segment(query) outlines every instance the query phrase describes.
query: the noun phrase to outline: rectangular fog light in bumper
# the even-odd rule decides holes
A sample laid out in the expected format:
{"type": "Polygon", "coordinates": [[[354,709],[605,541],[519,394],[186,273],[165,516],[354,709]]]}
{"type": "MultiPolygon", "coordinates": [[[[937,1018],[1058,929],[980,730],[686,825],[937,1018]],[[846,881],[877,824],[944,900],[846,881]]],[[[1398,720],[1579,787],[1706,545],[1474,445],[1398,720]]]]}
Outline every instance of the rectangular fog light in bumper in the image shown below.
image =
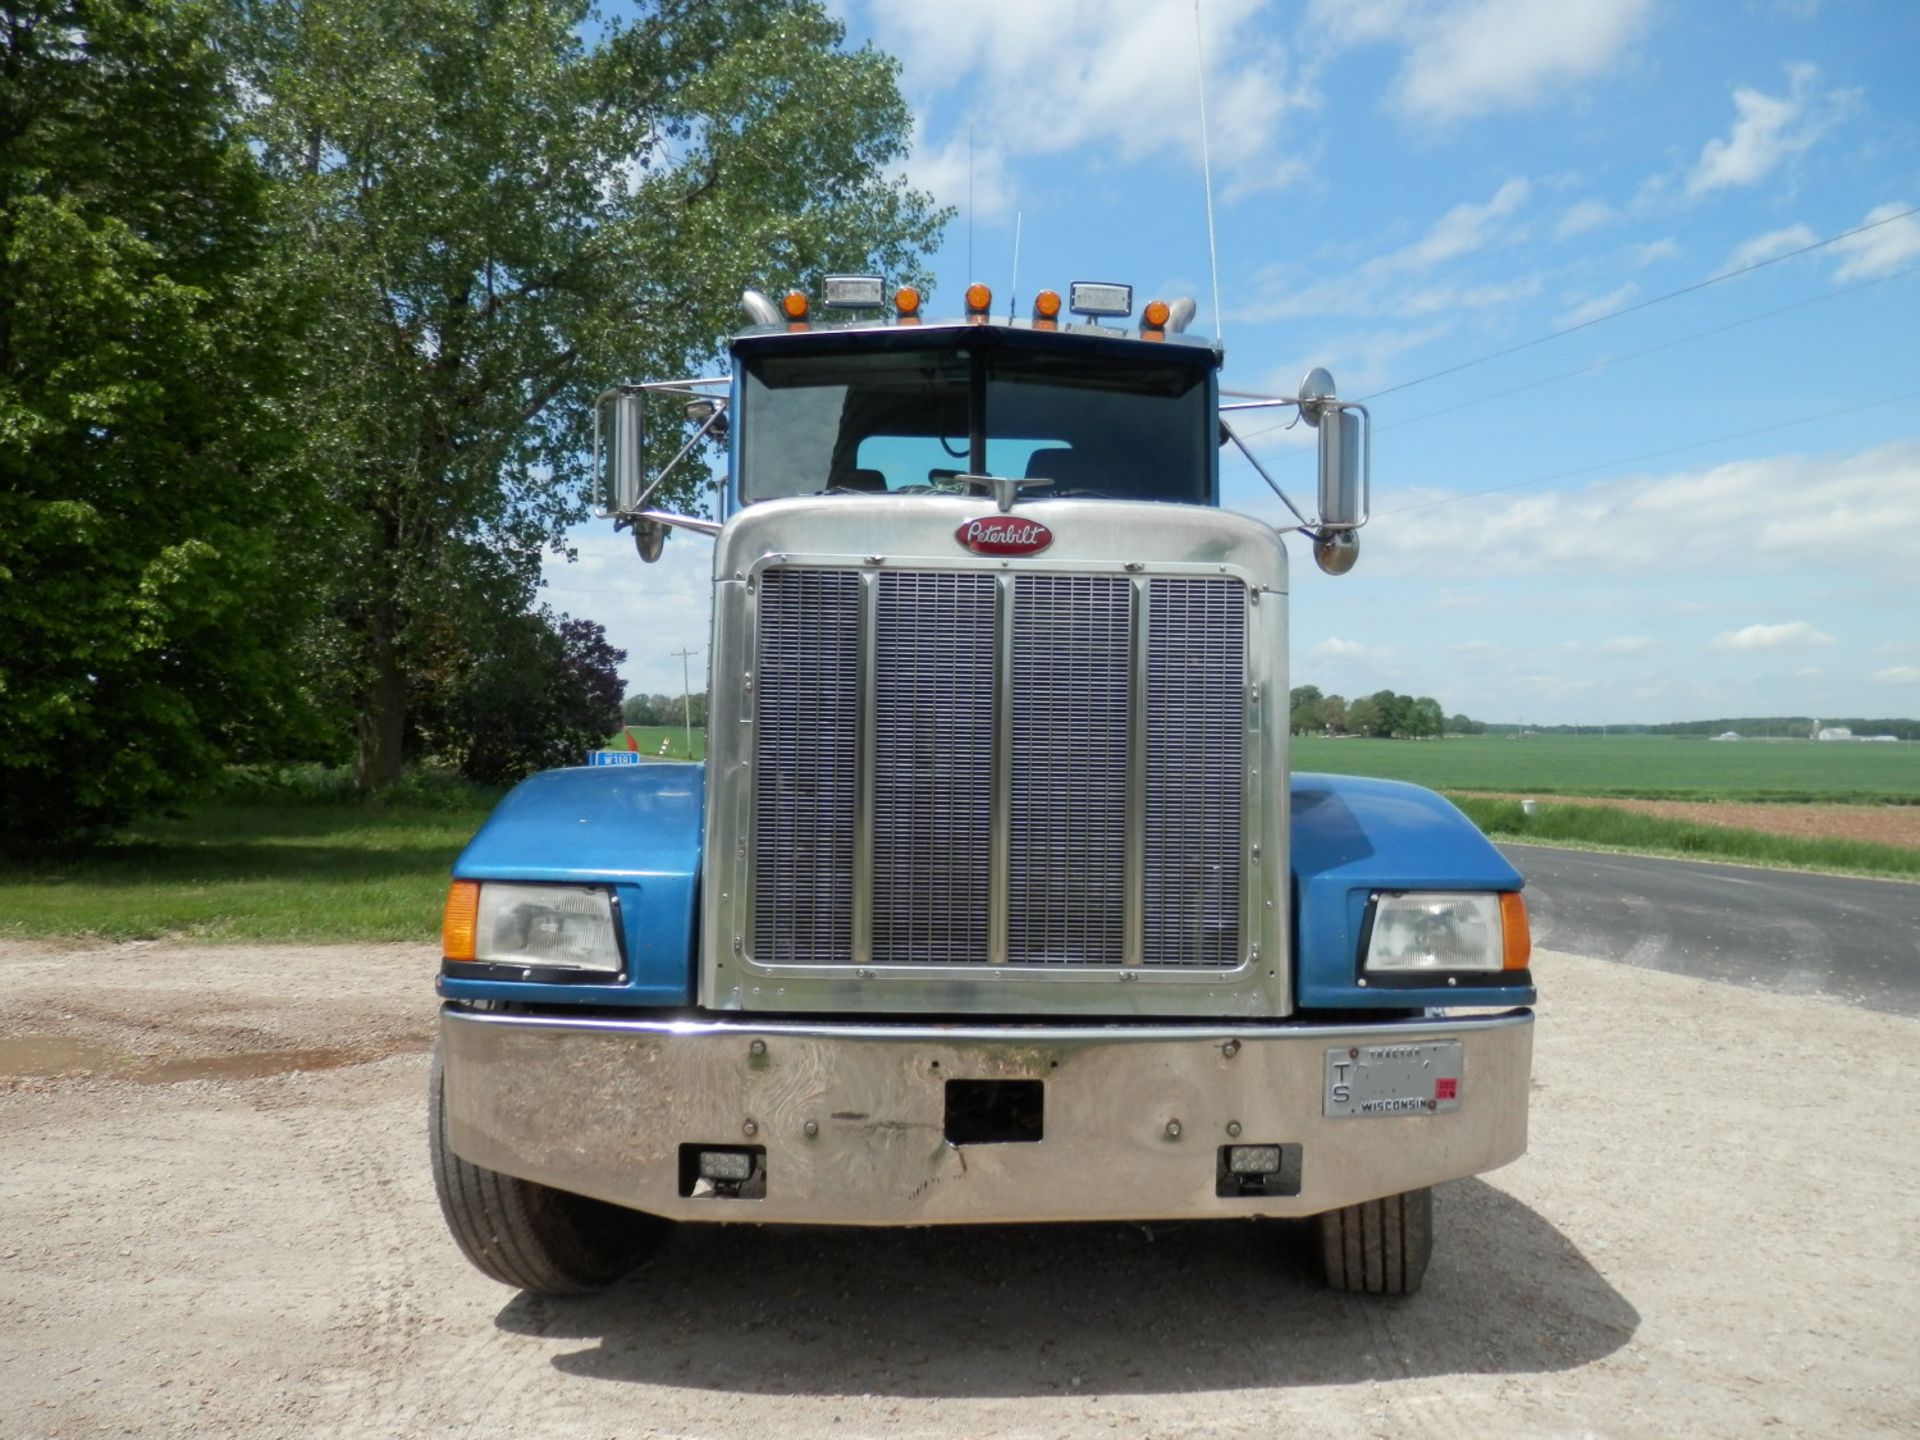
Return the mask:
{"type": "Polygon", "coordinates": [[[1262,1176],[1277,1173],[1281,1170],[1281,1148],[1277,1145],[1242,1145],[1227,1147],[1227,1167],[1230,1174],[1249,1176],[1262,1176]]]}
{"type": "Polygon", "coordinates": [[[1302,1145],[1294,1144],[1225,1145],[1218,1147],[1216,1167],[1216,1195],[1223,1198],[1291,1197],[1301,1194],[1302,1145]]]}

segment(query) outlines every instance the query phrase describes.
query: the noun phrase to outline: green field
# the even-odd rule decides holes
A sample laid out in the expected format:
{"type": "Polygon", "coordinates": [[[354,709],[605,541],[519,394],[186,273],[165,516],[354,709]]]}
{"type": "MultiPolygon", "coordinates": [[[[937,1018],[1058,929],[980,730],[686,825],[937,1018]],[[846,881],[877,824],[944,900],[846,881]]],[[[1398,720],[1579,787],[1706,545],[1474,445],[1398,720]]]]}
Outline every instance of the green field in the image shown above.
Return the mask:
{"type": "MultiPolygon", "coordinates": [[[[687,753],[687,732],[683,726],[637,726],[625,727],[631,733],[642,757],[650,759],[705,759],[706,737],[704,727],[694,727],[692,731],[692,755],[687,753]]],[[[605,749],[627,749],[626,732],[617,731],[606,741],[605,749]]]]}
{"type": "Polygon", "coordinates": [[[485,803],[419,808],[283,802],[209,805],[183,820],[147,822],[91,855],[0,866],[0,937],[90,935],[126,940],[175,935],[214,940],[331,941],[427,940],[437,932],[451,862],[487,814],[485,803]]]}
{"type": "Polygon", "coordinates": [[[1636,735],[1611,737],[1542,735],[1521,737],[1469,736],[1430,741],[1295,737],[1291,743],[1292,768],[1401,779],[1437,789],[1657,798],[1920,803],[1920,743],[1713,742],[1702,739],[1636,735]]]}

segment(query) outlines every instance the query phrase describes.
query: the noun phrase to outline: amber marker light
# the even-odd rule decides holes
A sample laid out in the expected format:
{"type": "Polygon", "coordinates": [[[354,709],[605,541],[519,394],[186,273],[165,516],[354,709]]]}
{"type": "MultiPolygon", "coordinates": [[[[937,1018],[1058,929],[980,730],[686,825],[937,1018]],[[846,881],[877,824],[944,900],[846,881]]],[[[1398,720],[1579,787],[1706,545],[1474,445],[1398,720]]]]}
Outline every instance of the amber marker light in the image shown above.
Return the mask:
{"type": "Polygon", "coordinates": [[[457,961],[474,961],[476,953],[477,913],[480,887],[477,882],[456,880],[450,884],[443,911],[442,928],[443,955],[445,959],[457,961]]]}
{"type": "Polygon", "coordinates": [[[1170,316],[1170,309],[1167,302],[1155,299],[1149,302],[1142,311],[1143,327],[1156,330],[1164,328],[1170,316]]]}
{"type": "Polygon", "coordinates": [[[1500,905],[1504,946],[1503,969],[1508,971],[1525,970],[1529,967],[1531,948],[1529,921],[1523,896],[1518,892],[1501,892],[1500,905]]]}
{"type": "Polygon", "coordinates": [[[902,318],[918,318],[921,306],[921,295],[915,287],[904,286],[897,289],[894,299],[896,312],[902,318]]]}
{"type": "Polygon", "coordinates": [[[787,293],[781,300],[781,310],[790,321],[802,321],[807,318],[809,309],[809,299],[802,291],[794,290],[787,293]]]}
{"type": "Polygon", "coordinates": [[[1043,289],[1035,296],[1033,312],[1035,318],[1045,320],[1057,320],[1061,309],[1062,301],[1059,293],[1049,289],[1043,289]]]}
{"type": "Polygon", "coordinates": [[[989,287],[983,283],[976,282],[969,285],[965,293],[965,304],[969,315],[984,315],[991,309],[992,293],[989,287]]]}

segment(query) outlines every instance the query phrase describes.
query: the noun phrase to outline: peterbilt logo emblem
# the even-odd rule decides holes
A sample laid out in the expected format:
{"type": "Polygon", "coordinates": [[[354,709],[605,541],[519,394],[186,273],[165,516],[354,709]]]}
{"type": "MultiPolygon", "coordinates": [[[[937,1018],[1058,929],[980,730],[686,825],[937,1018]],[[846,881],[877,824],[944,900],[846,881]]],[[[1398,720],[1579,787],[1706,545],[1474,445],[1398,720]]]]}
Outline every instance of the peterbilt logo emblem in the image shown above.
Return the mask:
{"type": "Polygon", "coordinates": [[[995,556],[1035,554],[1052,544],[1052,532],[1046,525],[1030,520],[994,516],[969,520],[956,528],[955,537],[964,547],[977,554],[995,556]]]}

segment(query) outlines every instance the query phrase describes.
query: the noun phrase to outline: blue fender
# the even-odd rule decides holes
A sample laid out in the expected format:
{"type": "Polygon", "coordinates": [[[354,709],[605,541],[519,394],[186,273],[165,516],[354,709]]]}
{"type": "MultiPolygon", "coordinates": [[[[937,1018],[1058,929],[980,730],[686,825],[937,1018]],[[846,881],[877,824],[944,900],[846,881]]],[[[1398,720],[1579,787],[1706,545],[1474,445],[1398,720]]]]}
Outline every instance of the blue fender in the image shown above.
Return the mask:
{"type": "Polygon", "coordinates": [[[1530,974],[1511,972],[1522,984],[1490,976],[1491,983],[1425,988],[1359,986],[1359,949],[1369,900],[1381,891],[1513,891],[1523,888],[1524,879],[1459,809],[1429,790],[1396,781],[1298,772],[1291,784],[1291,863],[1295,911],[1296,1000],[1301,1009],[1418,1008],[1469,1005],[1531,1005],[1536,997],[1530,974]]]}
{"type": "Polygon", "coordinates": [[[564,768],[535,774],[503,798],[454,864],[453,878],[478,881],[549,882],[609,886],[618,898],[627,965],[627,978],[619,984],[549,984],[442,977],[439,990],[447,998],[532,1000],[658,1006],[691,1005],[694,991],[697,898],[702,849],[705,784],[702,763],[649,762],[631,766],[564,768]]]}

